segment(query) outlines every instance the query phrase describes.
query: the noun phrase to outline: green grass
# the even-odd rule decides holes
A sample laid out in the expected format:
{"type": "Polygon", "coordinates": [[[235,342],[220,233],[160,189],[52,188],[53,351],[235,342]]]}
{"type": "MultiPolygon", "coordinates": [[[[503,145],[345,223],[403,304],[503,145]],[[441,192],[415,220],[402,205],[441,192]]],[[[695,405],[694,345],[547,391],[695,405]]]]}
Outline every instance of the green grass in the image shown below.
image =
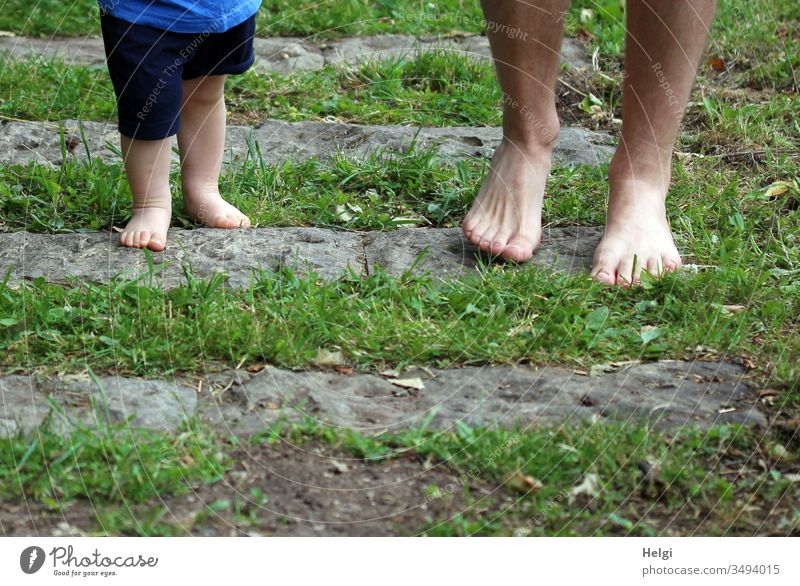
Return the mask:
{"type": "MultiPolygon", "coordinates": [[[[417,151],[388,158],[379,154],[356,160],[342,157],[326,162],[311,160],[305,162],[270,165],[255,162],[257,155],[248,156],[241,165],[226,166],[220,184],[223,196],[244,211],[257,226],[319,226],[352,230],[388,230],[410,226],[454,227],[459,225],[485,175],[487,162],[483,160],[443,161],[430,151],[417,151]]],[[[93,158],[91,163],[70,162],[59,167],[47,167],[35,164],[6,166],[0,164],[0,221],[6,230],[60,233],[102,230],[123,226],[130,217],[132,198],[121,164],[93,158]]],[[[604,217],[605,171],[601,167],[558,167],[551,176],[550,192],[559,196],[546,199],[545,214],[550,225],[599,224],[604,217]]],[[[171,176],[174,198],[174,225],[190,228],[194,226],[182,210],[180,180],[176,167],[171,176]]],[[[731,173],[707,181],[707,197],[741,178],[738,174],[731,173]]],[[[693,177],[685,177],[676,190],[682,200],[693,197],[693,177]]],[[[758,178],[747,178],[750,184],[757,185],[758,178]]]]}
{"type": "Polygon", "coordinates": [[[27,61],[8,60],[3,63],[0,79],[0,116],[30,120],[56,120],[68,118],[80,118],[90,120],[111,120],[116,118],[115,95],[106,69],[98,67],[70,67],[58,61],[49,62],[39,58],[27,61]]]}
{"type": "MultiPolygon", "coordinates": [[[[232,122],[260,122],[270,117],[289,121],[335,119],[366,124],[389,124],[447,126],[471,126],[498,125],[500,121],[500,94],[491,65],[455,53],[422,53],[414,58],[366,63],[356,68],[341,69],[330,66],[320,71],[291,75],[249,73],[229,79],[227,100],[232,122]]],[[[105,68],[66,65],[62,63],[30,60],[7,62],[0,80],[0,114],[14,118],[33,120],[54,120],[75,119],[108,121],[116,118],[115,97],[105,68]]]]}
{"type": "Polygon", "coordinates": [[[427,364],[449,367],[460,364],[509,363],[572,364],[582,368],[618,360],[694,357],[698,351],[705,357],[749,356],[760,368],[763,379],[786,390],[782,400],[797,404],[800,340],[796,326],[798,279],[764,267],[764,258],[749,254],[743,246],[717,268],[690,275],[672,276],[633,291],[614,290],[595,284],[585,276],[564,277],[532,269],[496,268],[479,277],[444,283],[421,277],[388,278],[380,273],[370,277],[324,284],[312,277],[297,278],[285,273],[263,276],[246,291],[225,290],[220,280],[198,281],[168,292],[133,284],[57,286],[39,281],[0,292],[3,336],[0,342],[0,367],[7,371],[79,371],[88,366],[96,370],[148,376],[222,368],[245,362],[300,367],[312,364],[319,348],[340,348],[350,362],[362,370],[392,365],[427,364]],[[729,313],[722,305],[746,305],[746,312],[729,313]],[[656,337],[642,335],[655,326],[656,337]]]}
{"type": "Polygon", "coordinates": [[[451,52],[424,52],[415,56],[366,62],[354,68],[340,68],[329,66],[318,72],[290,76],[250,74],[230,79],[228,103],[229,111],[249,119],[276,118],[291,121],[335,118],[340,121],[364,124],[390,124],[436,126],[476,126],[499,125],[501,96],[492,65],[485,60],[477,60],[451,52]]]}
{"type": "MultiPolygon", "coordinates": [[[[472,0],[444,0],[435,4],[420,0],[330,0],[314,1],[292,0],[265,0],[258,16],[258,34],[262,36],[316,36],[327,38],[347,35],[388,33],[425,34],[454,31],[479,32],[483,27],[483,18],[477,2],[472,0]]],[[[34,36],[99,34],[97,2],[93,0],[72,0],[68,2],[53,0],[35,0],[34,5],[17,0],[5,0],[1,6],[0,29],[34,36]]]]}
{"type": "MultiPolygon", "coordinates": [[[[327,67],[318,71],[287,75],[259,73],[253,70],[228,81],[227,102],[231,124],[257,124],[266,119],[336,121],[363,124],[391,124],[421,126],[498,126],[501,122],[501,94],[490,64],[456,54],[431,52],[400,59],[367,62],[355,67],[327,67]]],[[[711,72],[703,72],[687,112],[679,150],[710,154],[738,150],[795,149],[800,142],[800,124],[794,114],[800,107],[800,96],[795,92],[768,92],[739,87],[711,72]]],[[[0,115],[13,119],[57,121],[67,119],[113,121],[116,117],[113,91],[105,69],[36,60],[8,62],[0,81],[0,115]]],[[[570,104],[562,107],[564,124],[574,124],[577,116],[583,126],[619,131],[609,120],[621,116],[621,73],[610,76],[579,76],[571,81],[598,98],[605,116],[594,122],[570,104]]]]}
{"type": "Polygon", "coordinates": [[[28,498],[55,511],[62,503],[81,498],[92,500],[102,507],[102,503],[139,504],[161,496],[180,495],[187,493],[192,482],[214,482],[221,477],[226,463],[224,454],[215,447],[215,439],[207,431],[189,430],[184,434],[172,435],[133,428],[119,424],[115,425],[103,423],[101,407],[97,426],[80,425],[65,438],[48,430],[46,423],[41,432],[0,439],[0,499],[28,498]]]}
{"type": "MultiPolygon", "coordinates": [[[[363,230],[390,229],[405,225],[452,227],[459,224],[486,174],[485,160],[443,161],[427,150],[386,157],[377,155],[356,160],[341,157],[329,162],[312,161],[274,165],[261,164],[255,146],[240,165],[226,166],[221,182],[221,193],[261,226],[289,226],[312,225],[363,230]]],[[[705,265],[713,259],[716,250],[749,246],[751,237],[760,245],[775,246],[774,232],[783,234],[781,257],[769,260],[784,268],[795,266],[798,202],[797,186],[800,169],[797,158],[769,154],[763,162],[750,167],[734,167],[715,157],[676,159],[669,210],[670,218],[682,244],[695,246],[690,256],[705,265]],[[790,186],[772,198],[767,188],[776,181],[790,181],[790,186]],[[709,245],[713,235],[718,244],[709,245]],[[732,237],[737,244],[727,244],[732,237]]],[[[0,220],[8,230],[55,232],[107,229],[125,222],[129,218],[131,199],[121,164],[94,159],[91,163],[70,162],[60,167],[0,165],[0,220]]],[[[550,225],[602,224],[607,184],[605,167],[556,167],[551,176],[545,201],[545,222],[550,225]]],[[[180,193],[176,168],[171,179],[176,197],[176,225],[190,225],[177,204],[180,193]]]]}
{"type": "MultiPolygon", "coordinates": [[[[467,161],[451,164],[443,163],[430,152],[418,152],[387,159],[378,155],[357,160],[339,158],[331,162],[312,161],[277,165],[263,165],[248,157],[242,166],[227,167],[221,182],[221,191],[228,200],[241,207],[257,225],[282,226],[316,225],[354,229],[390,229],[409,224],[448,226],[456,225],[469,204],[483,174],[485,162],[467,161]]],[[[41,232],[63,232],[104,229],[124,224],[129,217],[132,200],[121,165],[95,159],[91,164],[68,164],[56,169],[33,164],[22,166],[0,166],[0,219],[8,229],[24,229],[41,232]]],[[[176,197],[176,225],[191,226],[179,205],[180,187],[176,169],[171,178],[176,197]]],[[[597,172],[586,168],[586,175],[594,176],[597,172]]]]}
{"type": "Polygon", "coordinates": [[[710,36],[709,56],[722,59],[727,69],[725,76],[727,81],[741,87],[747,87],[797,92],[800,88],[800,4],[792,0],[763,0],[756,2],[721,2],[718,16],[710,36]]]}

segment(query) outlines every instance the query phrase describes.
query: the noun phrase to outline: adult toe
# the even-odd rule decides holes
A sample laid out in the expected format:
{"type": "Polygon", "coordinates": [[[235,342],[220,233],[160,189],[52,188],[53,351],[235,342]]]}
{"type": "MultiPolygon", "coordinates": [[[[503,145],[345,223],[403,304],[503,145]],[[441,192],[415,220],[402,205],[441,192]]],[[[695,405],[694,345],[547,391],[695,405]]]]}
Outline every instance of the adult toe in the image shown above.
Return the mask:
{"type": "Polygon", "coordinates": [[[617,271],[617,279],[616,284],[625,287],[629,287],[640,283],[640,275],[642,269],[641,262],[636,256],[625,256],[619,263],[617,271]]]}
{"type": "Polygon", "coordinates": [[[485,232],[488,230],[489,226],[488,222],[484,219],[481,219],[474,228],[471,233],[469,237],[470,242],[474,245],[479,247],[483,238],[485,232]]]}
{"type": "Polygon", "coordinates": [[[490,238],[489,252],[494,255],[499,255],[505,250],[508,245],[511,235],[508,231],[500,230],[490,238]]]}
{"type": "Polygon", "coordinates": [[[599,248],[592,263],[591,275],[594,280],[600,283],[611,285],[616,284],[617,278],[617,267],[619,262],[617,257],[609,252],[599,248]]]}
{"type": "Polygon", "coordinates": [[[478,225],[480,221],[480,217],[477,215],[472,215],[468,214],[465,218],[462,223],[462,229],[465,237],[469,239],[475,230],[478,225]]]}
{"type": "Polygon", "coordinates": [[[664,271],[664,266],[660,256],[654,256],[647,259],[645,266],[646,271],[651,275],[656,278],[660,278],[664,271]]]}
{"type": "Polygon", "coordinates": [[[500,254],[505,258],[517,262],[524,262],[531,258],[533,254],[534,246],[530,240],[520,235],[516,235],[510,239],[500,254]]]}
{"type": "Polygon", "coordinates": [[[678,270],[682,266],[682,262],[680,257],[676,257],[672,255],[667,254],[662,256],[662,265],[665,271],[671,272],[678,270]]]}

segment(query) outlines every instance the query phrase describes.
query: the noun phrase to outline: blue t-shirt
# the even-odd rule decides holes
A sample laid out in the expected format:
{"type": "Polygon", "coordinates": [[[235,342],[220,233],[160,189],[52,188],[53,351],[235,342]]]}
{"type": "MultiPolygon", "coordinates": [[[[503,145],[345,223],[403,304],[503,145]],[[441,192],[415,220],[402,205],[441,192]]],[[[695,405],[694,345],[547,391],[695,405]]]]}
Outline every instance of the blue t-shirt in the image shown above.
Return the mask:
{"type": "Polygon", "coordinates": [[[99,0],[100,8],[115,17],[125,21],[179,33],[220,33],[240,24],[256,13],[261,4],[261,0],[99,0]]]}

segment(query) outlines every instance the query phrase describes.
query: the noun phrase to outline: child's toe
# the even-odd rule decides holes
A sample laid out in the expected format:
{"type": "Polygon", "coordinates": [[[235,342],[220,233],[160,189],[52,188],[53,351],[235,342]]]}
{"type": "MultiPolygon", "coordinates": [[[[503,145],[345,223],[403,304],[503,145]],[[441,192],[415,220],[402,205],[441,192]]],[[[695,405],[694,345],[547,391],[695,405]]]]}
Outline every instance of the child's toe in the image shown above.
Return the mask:
{"type": "Polygon", "coordinates": [[[151,238],[151,233],[147,230],[142,230],[138,232],[136,239],[136,246],[140,248],[146,247],[149,242],[151,238]]]}

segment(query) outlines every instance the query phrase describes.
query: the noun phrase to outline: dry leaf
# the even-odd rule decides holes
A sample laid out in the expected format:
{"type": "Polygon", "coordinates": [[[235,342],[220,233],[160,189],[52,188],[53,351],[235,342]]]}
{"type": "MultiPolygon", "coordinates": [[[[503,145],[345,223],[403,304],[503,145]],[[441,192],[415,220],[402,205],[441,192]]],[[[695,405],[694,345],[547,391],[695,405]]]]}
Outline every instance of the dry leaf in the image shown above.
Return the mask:
{"type": "Polygon", "coordinates": [[[348,367],[340,366],[335,369],[339,374],[348,375],[348,376],[353,374],[354,370],[352,367],[348,367]]]}
{"type": "Polygon", "coordinates": [[[707,61],[707,65],[712,69],[716,71],[724,71],[726,68],[726,64],[724,60],[720,58],[712,58],[707,61]]]}
{"type": "Polygon", "coordinates": [[[416,378],[402,379],[397,379],[389,380],[390,383],[396,386],[407,389],[418,390],[423,390],[425,387],[423,382],[421,378],[415,377],[416,378]]]}
{"type": "Polygon", "coordinates": [[[352,220],[355,216],[343,205],[337,205],[335,210],[338,218],[344,222],[348,222],[352,220]]]}
{"type": "Polygon", "coordinates": [[[343,354],[339,351],[331,351],[321,348],[320,347],[313,362],[313,364],[319,367],[332,367],[344,365],[345,361],[343,354]]]}
{"type": "Polygon", "coordinates": [[[776,181],[765,190],[766,197],[772,198],[777,197],[786,193],[792,186],[792,184],[786,181],[776,181]]]}
{"type": "Polygon", "coordinates": [[[590,473],[585,475],[581,483],[570,490],[568,494],[568,500],[571,504],[578,496],[586,496],[593,498],[599,495],[600,489],[600,480],[598,474],[590,473]]]}
{"type": "Polygon", "coordinates": [[[612,365],[608,364],[600,364],[596,365],[591,365],[589,375],[591,377],[596,377],[601,376],[605,374],[614,372],[616,369],[612,365]]]}
{"type": "Polygon", "coordinates": [[[395,370],[396,369],[392,369],[388,370],[385,370],[379,373],[381,375],[388,378],[398,378],[400,375],[399,371],[395,370]]]}
{"type": "Polygon", "coordinates": [[[344,473],[348,472],[349,468],[346,464],[334,459],[330,461],[331,465],[337,473],[344,473]]]}
{"type": "Polygon", "coordinates": [[[746,306],[742,305],[723,305],[722,308],[731,313],[736,313],[741,312],[746,310],[746,306]]]}
{"type": "Polygon", "coordinates": [[[540,481],[532,476],[523,474],[521,471],[518,471],[506,480],[506,485],[512,489],[524,493],[537,491],[543,486],[540,481]]]}
{"type": "Polygon", "coordinates": [[[742,367],[747,371],[752,370],[756,365],[754,361],[750,357],[746,355],[742,355],[740,359],[742,367]]]}

